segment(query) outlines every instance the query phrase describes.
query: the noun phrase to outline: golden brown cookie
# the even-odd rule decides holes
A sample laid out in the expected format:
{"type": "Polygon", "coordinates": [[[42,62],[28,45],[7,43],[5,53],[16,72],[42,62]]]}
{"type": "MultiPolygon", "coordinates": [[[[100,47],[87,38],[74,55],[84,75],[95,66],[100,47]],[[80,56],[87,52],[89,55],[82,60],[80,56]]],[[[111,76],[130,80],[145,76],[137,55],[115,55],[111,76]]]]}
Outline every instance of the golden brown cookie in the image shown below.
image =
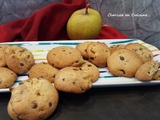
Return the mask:
{"type": "Polygon", "coordinates": [[[0,67],[2,67],[6,66],[6,62],[3,49],[1,45],[0,48],[0,67]]]}
{"type": "Polygon", "coordinates": [[[11,70],[5,67],[0,67],[0,89],[3,88],[8,88],[12,86],[15,82],[17,79],[17,74],[15,73],[11,70]]]}
{"type": "Polygon", "coordinates": [[[83,62],[83,57],[82,57],[80,52],[76,49],[72,47],[66,46],[62,46],[54,48],[48,52],[47,56],[47,60],[49,64],[57,68],[64,68],[70,66],[76,67],[81,65],[83,62]]]}
{"type": "Polygon", "coordinates": [[[159,65],[157,62],[153,61],[148,61],[150,62],[146,62],[142,65],[140,67],[137,71],[135,75],[135,77],[137,80],[144,81],[149,81],[153,79],[154,74],[158,71],[159,65]]]}
{"type": "Polygon", "coordinates": [[[9,69],[10,69],[16,73],[18,74],[22,74],[28,72],[29,69],[33,66],[35,62],[33,54],[27,49],[23,47],[17,46],[8,46],[4,48],[5,57],[6,61],[6,63],[9,69]]]}
{"type": "Polygon", "coordinates": [[[91,81],[94,82],[98,80],[99,76],[100,75],[99,70],[95,65],[90,62],[85,60],[84,62],[80,67],[81,70],[89,74],[91,78],[91,81]]]}
{"type": "Polygon", "coordinates": [[[138,54],[141,59],[142,59],[143,63],[144,63],[153,59],[153,55],[151,50],[150,50],[146,47],[141,44],[137,43],[130,43],[128,44],[127,44],[125,48],[133,51],[137,54],[138,54]]]}
{"type": "Polygon", "coordinates": [[[108,68],[111,73],[116,76],[120,76],[131,77],[135,76],[135,74],[138,69],[142,64],[142,61],[140,57],[134,52],[128,49],[118,49],[112,53],[111,56],[109,56],[107,60],[108,64],[108,68]]]}
{"type": "Polygon", "coordinates": [[[91,62],[98,67],[102,68],[107,66],[107,61],[108,55],[109,57],[111,53],[108,46],[104,43],[98,42],[93,42],[89,44],[87,48],[87,52],[90,63],[91,62]]]}
{"type": "Polygon", "coordinates": [[[89,74],[83,71],[78,67],[68,67],[64,68],[60,70],[59,71],[56,75],[54,82],[54,84],[57,90],[69,93],[74,93],[78,94],[83,93],[90,89],[92,85],[91,79],[89,74]]]}
{"type": "Polygon", "coordinates": [[[59,96],[57,91],[55,88],[48,80],[40,78],[40,79],[35,78],[31,78],[31,79],[26,80],[21,83],[16,87],[11,89],[11,96],[10,100],[8,104],[8,113],[10,117],[14,120],[26,120],[30,119],[35,120],[44,120],[50,116],[55,110],[57,107],[59,96]]]}
{"type": "Polygon", "coordinates": [[[153,80],[160,80],[160,70],[158,70],[153,76],[153,80]]]}
{"type": "Polygon", "coordinates": [[[109,47],[109,48],[112,54],[115,50],[122,48],[125,48],[125,45],[121,44],[117,45],[113,45],[109,47]]]}
{"type": "Polygon", "coordinates": [[[36,78],[34,77],[39,78],[43,78],[48,80],[52,83],[53,83],[55,78],[55,74],[59,71],[58,69],[45,62],[40,62],[42,63],[38,63],[32,66],[28,73],[29,78],[36,78]]]}
{"type": "Polygon", "coordinates": [[[88,42],[79,43],[76,47],[77,50],[80,51],[80,52],[84,59],[88,59],[87,49],[88,45],[92,42],[86,41],[88,42]]]}

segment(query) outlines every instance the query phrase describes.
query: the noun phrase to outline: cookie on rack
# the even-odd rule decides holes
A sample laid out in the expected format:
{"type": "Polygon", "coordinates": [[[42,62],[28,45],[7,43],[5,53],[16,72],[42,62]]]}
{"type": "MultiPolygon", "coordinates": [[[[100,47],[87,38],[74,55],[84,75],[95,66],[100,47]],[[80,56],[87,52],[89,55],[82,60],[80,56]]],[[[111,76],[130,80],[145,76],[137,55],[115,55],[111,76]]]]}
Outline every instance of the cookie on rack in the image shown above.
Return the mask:
{"type": "Polygon", "coordinates": [[[137,80],[144,81],[148,81],[152,80],[157,71],[158,71],[159,65],[157,62],[153,61],[150,61],[146,62],[142,65],[140,67],[137,71],[135,75],[135,77],[137,80]]]}
{"type": "Polygon", "coordinates": [[[147,62],[148,61],[153,60],[153,55],[152,51],[148,49],[148,48],[141,44],[137,43],[131,43],[127,44],[125,48],[133,51],[137,54],[138,54],[141,59],[142,59],[143,63],[147,62]]]}
{"type": "Polygon", "coordinates": [[[60,70],[50,65],[49,63],[45,62],[41,62],[39,63],[38,63],[32,66],[28,73],[29,78],[36,78],[34,77],[38,78],[42,78],[46,79],[52,83],[54,82],[55,77],[56,73],[60,70]]]}
{"type": "Polygon", "coordinates": [[[78,52],[79,50],[84,59],[88,59],[87,49],[88,45],[92,42],[87,41],[86,42],[78,43],[80,44],[76,45],[76,50],[77,48],[78,52]]]}
{"type": "Polygon", "coordinates": [[[109,68],[110,73],[116,76],[132,77],[134,77],[136,72],[141,65],[143,64],[141,58],[134,52],[128,49],[118,49],[112,53],[108,58],[107,60],[108,66],[108,70],[109,68]]]}
{"type": "Polygon", "coordinates": [[[8,88],[12,86],[15,82],[17,79],[17,74],[11,70],[5,67],[0,67],[0,89],[4,88],[8,88]]]}
{"type": "Polygon", "coordinates": [[[23,47],[19,46],[7,46],[4,48],[4,52],[6,61],[7,67],[13,71],[17,74],[20,75],[18,74],[22,74],[28,72],[29,69],[33,66],[35,62],[33,54],[27,49],[23,47]]]}
{"type": "Polygon", "coordinates": [[[80,94],[85,92],[90,89],[92,85],[91,78],[89,74],[83,71],[78,67],[66,67],[59,70],[59,71],[56,75],[54,82],[55,88],[60,91],[66,92],[67,93],[71,93],[80,94]]]}
{"type": "Polygon", "coordinates": [[[99,42],[92,42],[88,45],[87,50],[87,52],[89,60],[89,61],[98,67],[102,68],[107,66],[107,59],[110,55],[111,53],[109,48],[105,43],[99,42]]]}
{"type": "Polygon", "coordinates": [[[8,111],[9,116],[14,120],[28,120],[29,118],[33,120],[44,120],[50,116],[55,110],[57,108],[59,97],[58,92],[55,88],[48,80],[40,78],[39,79],[35,78],[31,78],[31,79],[26,80],[19,84],[17,87],[13,88],[10,89],[11,93],[11,97],[9,101],[7,109],[8,111]]]}
{"type": "Polygon", "coordinates": [[[49,51],[47,55],[47,60],[49,64],[55,67],[60,69],[63,68],[71,66],[74,67],[80,66],[83,62],[83,58],[80,52],[76,49],[72,47],[68,46],[58,46],[60,47],[56,47],[49,51]]]}

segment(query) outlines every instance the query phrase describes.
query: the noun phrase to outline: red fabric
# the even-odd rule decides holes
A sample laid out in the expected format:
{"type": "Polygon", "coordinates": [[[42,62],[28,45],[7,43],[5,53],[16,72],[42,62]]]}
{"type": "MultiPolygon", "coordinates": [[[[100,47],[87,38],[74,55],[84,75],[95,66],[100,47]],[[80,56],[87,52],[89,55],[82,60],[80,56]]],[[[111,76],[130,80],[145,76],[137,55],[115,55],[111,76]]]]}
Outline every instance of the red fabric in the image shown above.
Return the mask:
{"type": "MultiPolygon", "coordinates": [[[[67,35],[66,29],[66,25],[67,21],[71,15],[74,11],[85,7],[88,3],[86,0],[64,0],[61,2],[55,2],[39,10],[29,17],[30,18],[25,18],[17,20],[0,25],[0,42],[4,42],[23,41],[35,41],[54,40],[65,40],[69,39],[67,35]]],[[[100,34],[97,39],[111,39],[126,38],[128,37],[124,35],[113,28],[109,26],[103,26],[100,34]]]]}

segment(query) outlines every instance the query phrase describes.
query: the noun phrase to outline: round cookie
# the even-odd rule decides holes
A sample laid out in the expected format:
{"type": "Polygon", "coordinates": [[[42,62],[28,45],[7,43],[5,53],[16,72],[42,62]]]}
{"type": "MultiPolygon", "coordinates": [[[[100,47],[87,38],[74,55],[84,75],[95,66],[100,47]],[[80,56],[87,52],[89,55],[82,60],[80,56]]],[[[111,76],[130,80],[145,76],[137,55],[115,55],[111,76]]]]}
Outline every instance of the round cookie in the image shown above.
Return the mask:
{"type": "Polygon", "coordinates": [[[112,53],[111,56],[109,56],[107,60],[108,64],[108,68],[111,74],[115,75],[116,76],[132,77],[136,75],[135,74],[138,69],[142,64],[142,60],[141,59],[137,54],[132,51],[128,49],[118,49],[112,53]]]}
{"type": "Polygon", "coordinates": [[[160,80],[160,70],[158,70],[153,76],[153,80],[160,80]]]}
{"type": "Polygon", "coordinates": [[[158,71],[159,65],[157,62],[153,61],[150,61],[146,62],[142,65],[140,67],[137,71],[135,75],[135,77],[137,80],[144,81],[149,81],[153,79],[154,74],[158,71]]]}
{"type": "Polygon", "coordinates": [[[55,110],[57,108],[59,96],[57,91],[55,88],[48,80],[40,78],[41,79],[33,78],[24,81],[14,88],[11,88],[11,97],[7,108],[9,116],[14,120],[26,120],[30,119],[35,120],[44,120],[50,116],[55,110]]]}
{"type": "Polygon", "coordinates": [[[102,68],[107,66],[107,61],[108,55],[109,57],[111,53],[108,47],[105,43],[97,42],[92,42],[88,45],[87,50],[87,52],[89,60],[89,61],[98,67],[102,68]]]}
{"type": "Polygon", "coordinates": [[[4,53],[2,46],[0,46],[0,67],[2,67],[6,66],[6,63],[4,53]]]}
{"type": "Polygon", "coordinates": [[[88,45],[92,42],[90,42],[86,41],[88,42],[79,43],[76,47],[77,50],[80,51],[80,52],[84,59],[88,59],[87,49],[88,45]]]}
{"type": "Polygon", "coordinates": [[[125,48],[125,45],[121,44],[117,45],[113,45],[109,47],[109,48],[112,54],[115,50],[122,48],[125,48]]]}
{"type": "Polygon", "coordinates": [[[0,67],[0,89],[3,88],[8,88],[12,86],[15,82],[17,78],[17,74],[15,73],[11,70],[5,67],[0,67]]]}
{"type": "Polygon", "coordinates": [[[68,67],[64,68],[60,70],[59,71],[56,75],[54,82],[55,88],[60,91],[62,91],[68,93],[74,93],[78,94],[83,93],[91,88],[92,84],[91,80],[90,75],[80,69],[81,68],[75,67],[68,67]]]}
{"type": "Polygon", "coordinates": [[[143,63],[144,63],[153,59],[153,55],[151,50],[150,50],[146,47],[141,44],[137,43],[130,43],[128,44],[127,44],[125,48],[133,51],[137,54],[138,54],[141,59],[142,59],[143,63]]]}
{"type": "Polygon", "coordinates": [[[61,68],[59,69],[70,66],[76,67],[79,66],[83,63],[83,57],[82,57],[80,52],[76,49],[72,47],[66,46],[62,46],[54,48],[48,52],[47,56],[47,60],[49,64],[57,68],[61,68]]]}
{"type": "Polygon", "coordinates": [[[98,80],[99,76],[100,75],[99,70],[95,65],[90,62],[85,60],[83,64],[80,66],[81,70],[89,74],[91,78],[91,81],[94,82],[98,80]]]}
{"type": "Polygon", "coordinates": [[[36,78],[34,77],[39,78],[43,78],[48,80],[52,83],[53,83],[55,78],[55,74],[59,71],[58,69],[45,62],[40,62],[42,63],[38,63],[32,66],[28,73],[29,78],[36,78]]]}
{"type": "Polygon", "coordinates": [[[16,73],[18,74],[22,74],[28,72],[29,69],[34,65],[35,61],[32,53],[27,49],[23,47],[17,46],[8,46],[4,48],[4,52],[6,61],[6,63],[9,69],[10,69],[16,73]]]}

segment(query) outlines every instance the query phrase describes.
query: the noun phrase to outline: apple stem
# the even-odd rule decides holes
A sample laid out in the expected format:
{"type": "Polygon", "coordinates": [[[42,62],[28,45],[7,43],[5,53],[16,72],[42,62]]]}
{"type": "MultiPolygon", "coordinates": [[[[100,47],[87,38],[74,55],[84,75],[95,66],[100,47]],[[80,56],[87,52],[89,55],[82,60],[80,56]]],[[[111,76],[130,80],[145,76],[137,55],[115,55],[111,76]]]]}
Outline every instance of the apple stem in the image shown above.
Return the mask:
{"type": "Polygon", "coordinates": [[[86,5],[86,9],[85,14],[86,15],[90,14],[88,12],[88,5],[86,5]]]}

